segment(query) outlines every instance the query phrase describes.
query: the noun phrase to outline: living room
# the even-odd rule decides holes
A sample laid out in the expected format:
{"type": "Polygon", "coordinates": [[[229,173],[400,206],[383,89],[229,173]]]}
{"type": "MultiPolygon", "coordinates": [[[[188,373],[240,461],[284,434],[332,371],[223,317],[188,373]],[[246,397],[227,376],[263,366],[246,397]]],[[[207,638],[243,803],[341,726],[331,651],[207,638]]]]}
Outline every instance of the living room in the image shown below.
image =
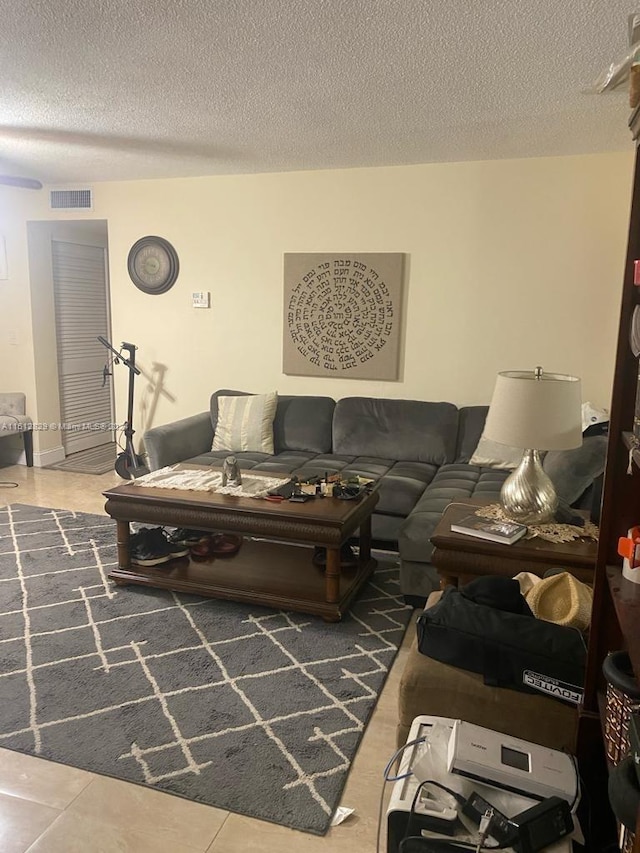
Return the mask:
{"type": "MultiPolygon", "coordinates": [[[[488,403],[497,371],[537,365],[582,377],[584,399],[606,408],[610,392],[628,209],[633,150],[628,152],[416,166],[100,183],[94,184],[94,210],[84,218],[108,222],[109,285],[113,338],[136,343],[138,364],[149,378],[155,363],[166,368],[152,423],[143,407],[155,390],[139,381],[136,420],[139,430],[205,410],[210,393],[220,387],[260,392],[328,394],[335,397],[365,395],[474,404],[488,403]],[[290,252],[356,251],[402,252],[407,256],[399,380],[391,382],[291,376],[282,373],[283,253],[290,252]],[[135,288],[127,274],[126,257],[133,243],[146,234],[163,235],[177,249],[180,265],[179,281],[166,294],[148,295],[135,288]],[[191,308],[191,293],[202,289],[211,293],[211,309],[191,308]]],[[[1,213],[10,274],[4,288],[2,360],[11,366],[12,386],[26,392],[34,421],[61,421],[52,369],[56,359],[50,284],[30,283],[26,222],[79,220],[78,212],[51,213],[45,194],[4,188],[1,213]],[[40,357],[34,359],[34,337],[40,357]]],[[[117,412],[126,411],[127,372],[116,370],[117,412]]],[[[36,456],[52,446],[59,436],[35,435],[36,456]]]]}
{"type": "MultiPolygon", "coordinates": [[[[117,177],[123,150],[109,163],[98,141],[87,149],[61,137],[53,146],[61,164],[52,177],[20,150],[21,134],[0,134],[0,156],[19,174],[42,175],[42,192],[0,185],[0,229],[6,253],[6,278],[1,283],[0,357],[4,366],[2,390],[25,392],[30,416],[38,423],[60,423],[52,281],[36,267],[49,248],[40,241],[80,235],[87,223],[100,223],[108,256],[111,340],[135,342],[142,376],[137,380],[135,408],[136,442],[145,430],[207,409],[211,392],[224,387],[259,393],[387,397],[471,405],[488,403],[498,370],[543,367],[581,377],[583,399],[606,409],[610,400],[632,178],[633,144],[626,127],[627,92],[598,96],[578,93],[589,104],[559,145],[553,135],[537,140],[524,96],[517,111],[521,130],[503,120],[489,121],[503,147],[472,145],[474,129],[448,128],[454,155],[443,149],[430,159],[410,148],[404,159],[388,159],[369,147],[361,162],[327,158],[323,167],[312,165],[302,144],[287,168],[250,169],[195,157],[177,151],[190,170],[172,177],[154,175],[156,148],[136,164],[138,177],[117,177]],[[404,261],[399,368],[395,381],[287,375],[283,370],[283,254],[301,252],[402,252],[404,261]],[[168,292],[152,296],[134,287],[126,267],[130,246],[145,235],[161,235],[173,245],[181,263],[178,279],[168,292]],[[94,198],[91,211],[51,211],[48,187],[90,186],[94,198]],[[591,141],[591,123],[618,125],[615,141],[591,141]],[[210,292],[210,309],[193,309],[192,292],[210,292]]],[[[343,804],[356,806],[356,816],[325,838],[296,834],[236,815],[216,841],[206,833],[223,826],[228,813],[197,814],[162,804],[124,849],[143,850],[145,843],[162,845],[153,820],[167,832],[172,850],[287,849],[372,849],[382,771],[394,748],[398,683],[406,642],[394,665],[351,772],[343,804]],[[190,821],[208,827],[179,841],[174,827],[190,821]]],[[[18,489],[2,489],[0,501],[102,514],[102,491],[119,481],[113,472],[96,478],[45,469],[61,444],[53,431],[35,431],[35,470],[19,465],[20,441],[0,441],[3,480],[19,482],[18,489]]],[[[117,812],[128,795],[113,792],[112,782],[70,771],[68,800],[34,793],[43,833],[84,790],[86,808],[67,818],[68,835],[53,833],[33,850],[69,849],[69,839],[102,828],[115,850],[127,833],[117,812]],[[114,804],[109,831],[100,822],[98,800],[113,797],[114,804]],[[86,793],[95,782],[93,800],[86,793]]],[[[587,70],[594,78],[607,58],[625,49],[622,12],[619,42],[603,43],[587,70]]],[[[114,368],[115,416],[122,423],[127,409],[127,371],[114,368]]],[[[38,775],[32,764],[10,764],[10,775],[38,775]]],[[[18,830],[5,849],[28,849],[38,837],[20,843],[18,830]]],[[[67,777],[46,775],[48,788],[66,785],[67,777]]],[[[281,146],[291,132],[280,115],[281,146]]],[[[324,148],[340,148],[338,131],[324,148]]],[[[3,779],[3,791],[12,796],[12,786],[3,779]]],[[[47,145],[35,135],[31,146],[47,145]]]]}

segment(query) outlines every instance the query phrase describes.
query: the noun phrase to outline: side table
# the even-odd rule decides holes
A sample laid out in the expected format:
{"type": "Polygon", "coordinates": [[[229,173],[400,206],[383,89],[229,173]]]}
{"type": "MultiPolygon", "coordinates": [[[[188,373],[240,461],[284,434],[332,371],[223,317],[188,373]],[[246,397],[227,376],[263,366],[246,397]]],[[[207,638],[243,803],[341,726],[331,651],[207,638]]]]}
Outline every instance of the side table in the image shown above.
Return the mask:
{"type": "Polygon", "coordinates": [[[562,543],[552,543],[539,538],[529,539],[523,538],[510,546],[450,531],[451,525],[479,507],[495,501],[461,500],[450,505],[445,511],[431,538],[435,547],[430,560],[441,576],[441,586],[464,584],[478,576],[491,574],[512,577],[523,570],[542,576],[549,568],[558,567],[570,572],[581,581],[592,584],[597,550],[597,542],[585,539],[562,543]]]}

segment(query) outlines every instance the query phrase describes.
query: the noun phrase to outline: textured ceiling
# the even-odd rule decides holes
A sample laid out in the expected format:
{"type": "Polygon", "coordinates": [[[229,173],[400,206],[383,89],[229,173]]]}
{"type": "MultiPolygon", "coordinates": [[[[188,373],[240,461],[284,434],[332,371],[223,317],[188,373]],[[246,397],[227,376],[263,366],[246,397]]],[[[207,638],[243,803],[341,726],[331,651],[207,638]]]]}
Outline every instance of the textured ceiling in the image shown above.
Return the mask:
{"type": "Polygon", "coordinates": [[[631,149],[627,89],[600,95],[586,93],[603,69],[627,53],[627,17],[634,7],[621,0],[476,0],[120,0],[0,0],[0,171],[57,183],[335,168],[558,155],[631,149]]]}

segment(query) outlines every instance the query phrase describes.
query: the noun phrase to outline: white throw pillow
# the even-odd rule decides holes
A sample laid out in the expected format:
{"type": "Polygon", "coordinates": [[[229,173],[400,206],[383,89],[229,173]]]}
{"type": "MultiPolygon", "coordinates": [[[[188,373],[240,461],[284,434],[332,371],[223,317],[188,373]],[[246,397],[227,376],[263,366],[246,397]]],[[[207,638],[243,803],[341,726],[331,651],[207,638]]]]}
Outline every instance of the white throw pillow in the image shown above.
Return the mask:
{"type": "Polygon", "coordinates": [[[218,417],[211,450],[248,451],[274,454],[273,425],[277,404],[277,392],[267,394],[240,396],[218,396],[218,417]]]}
{"type": "Polygon", "coordinates": [[[514,469],[520,464],[523,454],[523,449],[502,444],[491,440],[481,436],[478,444],[470,460],[469,464],[503,469],[514,469]]]}

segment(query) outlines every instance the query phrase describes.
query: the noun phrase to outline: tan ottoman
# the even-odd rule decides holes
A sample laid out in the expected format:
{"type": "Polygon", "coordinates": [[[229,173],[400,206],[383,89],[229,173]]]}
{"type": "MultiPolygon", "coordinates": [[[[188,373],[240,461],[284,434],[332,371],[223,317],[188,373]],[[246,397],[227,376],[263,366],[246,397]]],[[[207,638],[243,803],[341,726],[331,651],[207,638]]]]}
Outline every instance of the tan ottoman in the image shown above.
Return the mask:
{"type": "MultiPolygon", "coordinates": [[[[399,693],[399,721],[397,727],[397,742],[399,747],[405,743],[414,718],[421,715],[442,716],[462,720],[553,748],[574,751],[577,722],[577,712],[575,708],[545,696],[520,692],[505,688],[490,687],[484,684],[482,675],[456,668],[427,657],[418,651],[416,637],[411,647],[401,679],[399,693]]],[[[427,606],[434,602],[431,596],[427,606]]]]}

